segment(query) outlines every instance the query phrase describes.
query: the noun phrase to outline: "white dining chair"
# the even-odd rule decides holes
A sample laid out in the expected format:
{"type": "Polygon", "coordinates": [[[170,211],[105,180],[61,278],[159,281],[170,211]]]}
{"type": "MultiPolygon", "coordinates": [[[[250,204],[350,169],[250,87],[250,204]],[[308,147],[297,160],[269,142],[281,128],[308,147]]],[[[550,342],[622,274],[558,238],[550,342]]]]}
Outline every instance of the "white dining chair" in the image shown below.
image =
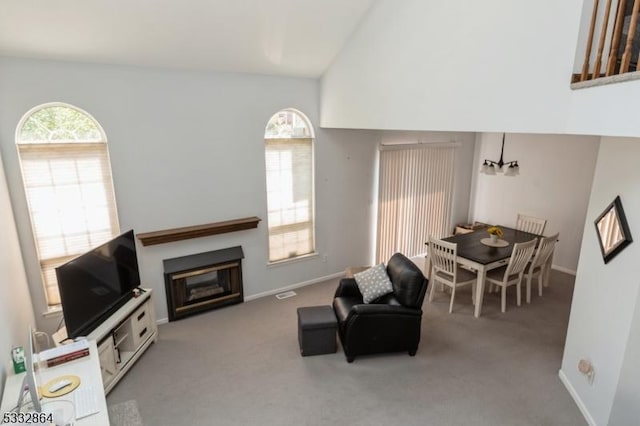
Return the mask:
{"type": "Polygon", "coordinates": [[[516,229],[538,235],[543,235],[547,220],[521,214],[517,215],[516,229]]]}
{"type": "Polygon", "coordinates": [[[463,286],[468,285],[472,285],[472,303],[474,302],[475,288],[474,284],[477,280],[477,275],[471,271],[461,268],[457,262],[457,244],[430,237],[429,240],[428,255],[431,262],[431,290],[429,294],[429,302],[431,303],[433,299],[437,282],[451,288],[451,295],[449,313],[452,312],[456,289],[463,286]]]}
{"type": "Polygon", "coordinates": [[[526,299],[527,303],[530,303],[531,297],[531,283],[534,278],[538,277],[538,290],[539,296],[542,296],[543,281],[545,274],[548,260],[553,253],[559,236],[559,232],[554,235],[546,238],[541,238],[536,251],[525,273],[526,280],[526,288],[527,294],[526,299]]]}
{"type": "Polygon", "coordinates": [[[535,250],[537,238],[530,241],[522,243],[515,243],[513,249],[512,254],[507,265],[499,268],[488,271],[486,277],[486,282],[501,287],[501,310],[504,314],[506,310],[506,290],[508,286],[517,285],[517,305],[521,306],[521,284],[525,269],[535,250]]]}

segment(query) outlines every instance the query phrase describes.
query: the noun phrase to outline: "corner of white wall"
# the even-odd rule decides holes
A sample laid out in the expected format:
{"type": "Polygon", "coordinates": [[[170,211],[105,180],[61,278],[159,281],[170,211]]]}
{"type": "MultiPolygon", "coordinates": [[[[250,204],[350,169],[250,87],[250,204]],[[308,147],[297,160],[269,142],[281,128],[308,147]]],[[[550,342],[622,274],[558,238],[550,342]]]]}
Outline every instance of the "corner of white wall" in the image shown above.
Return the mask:
{"type": "MultiPolygon", "coordinates": [[[[562,363],[563,381],[578,404],[594,423],[604,425],[609,422],[615,397],[619,386],[625,352],[631,334],[638,331],[632,328],[632,320],[638,301],[640,286],[636,279],[637,273],[637,260],[640,255],[640,245],[632,244],[605,265],[598,244],[593,221],[618,194],[621,198],[632,234],[640,232],[640,171],[634,164],[640,153],[640,139],[618,138],[602,138],[600,142],[594,178],[585,222],[567,335],[562,363]],[[582,380],[583,376],[576,370],[579,359],[589,359],[595,367],[595,379],[591,383],[582,380]]],[[[633,389],[636,395],[640,392],[640,383],[636,383],[633,389]]]]}
{"type": "MultiPolygon", "coordinates": [[[[2,229],[2,236],[0,243],[2,255],[0,259],[0,276],[2,276],[2,285],[0,285],[0,330],[0,353],[2,357],[0,363],[0,383],[4,383],[7,373],[11,368],[11,363],[9,355],[11,347],[20,344],[24,344],[28,325],[35,324],[33,308],[29,294],[19,243],[5,177],[2,158],[0,154],[0,209],[3,213],[0,217],[0,229],[2,229]]],[[[0,399],[3,391],[0,386],[0,399]]]]}
{"type": "Polygon", "coordinates": [[[567,390],[574,400],[574,401],[583,415],[585,419],[590,426],[597,426],[596,422],[592,417],[589,411],[577,392],[561,368],[558,374],[561,381],[564,385],[567,390]]]}

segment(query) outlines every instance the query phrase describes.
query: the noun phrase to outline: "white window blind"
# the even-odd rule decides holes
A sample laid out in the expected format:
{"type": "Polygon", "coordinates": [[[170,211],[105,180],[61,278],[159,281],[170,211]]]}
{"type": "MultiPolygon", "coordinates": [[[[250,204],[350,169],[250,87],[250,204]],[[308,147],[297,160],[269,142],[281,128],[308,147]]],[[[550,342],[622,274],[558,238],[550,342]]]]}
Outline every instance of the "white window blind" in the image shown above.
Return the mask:
{"type": "Polygon", "coordinates": [[[424,147],[412,145],[406,148],[395,146],[391,148],[383,148],[380,153],[378,205],[377,244],[376,256],[377,262],[386,262],[396,252],[400,252],[409,257],[417,255],[426,251],[425,243],[430,235],[439,238],[449,235],[453,185],[454,147],[424,147]]]}
{"type": "Polygon", "coordinates": [[[312,139],[295,139],[267,139],[265,156],[266,160],[269,243],[269,261],[276,261],[308,254],[314,252],[313,197],[313,185],[312,172],[313,168],[312,145],[312,139]]]}
{"type": "Polygon", "coordinates": [[[313,141],[311,126],[301,113],[294,110],[282,110],[275,114],[268,122],[265,133],[265,155],[268,221],[269,250],[269,261],[274,262],[290,259],[315,252],[313,141]]]}
{"type": "Polygon", "coordinates": [[[55,105],[42,108],[29,115],[23,124],[17,140],[26,197],[28,202],[33,233],[40,264],[48,305],[60,304],[55,267],[81,254],[119,234],[119,228],[107,144],[103,133],[89,116],[78,110],[67,106],[55,105]]]}

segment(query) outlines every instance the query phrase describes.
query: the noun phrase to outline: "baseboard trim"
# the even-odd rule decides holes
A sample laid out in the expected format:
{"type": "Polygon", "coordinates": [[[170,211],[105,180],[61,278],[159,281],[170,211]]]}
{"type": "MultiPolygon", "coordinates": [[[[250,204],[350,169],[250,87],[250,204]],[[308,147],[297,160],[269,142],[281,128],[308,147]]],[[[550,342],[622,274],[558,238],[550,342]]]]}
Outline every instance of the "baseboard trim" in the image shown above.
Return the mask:
{"type": "Polygon", "coordinates": [[[585,405],[582,401],[575,389],[571,384],[569,380],[566,376],[562,370],[559,370],[558,375],[560,379],[583,415],[585,419],[590,426],[597,426],[596,422],[593,419],[585,405]]]}
{"type": "Polygon", "coordinates": [[[577,271],[566,268],[556,265],[552,265],[552,269],[565,273],[575,276],[577,275],[577,271]]]}
{"type": "MultiPolygon", "coordinates": [[[[291,290],[303,287],[321,282],[332,279],[344,277],[346,273],[343,271],[332,274],[318,278],[286,286],[280,288],[259,293],[245,297],[244,300],[245,302],[277,294],[282,292],[291,290]]],[[[160,318],[162,319],[157,319],[156,323],[159,325],[169,323],[168,318],[160,318]]]]}
{"type": "Polygon", "coordinates": [[[298,283],[259,293],[249,296],[245,297],[243,301],[249,301],[257,299],[264,297],[271,296],[282,292],[291,290],[303,287],[321,282],[332,279],[344,277],[345,273],[344,271],[340,272],[318,278],[298,283]]]}

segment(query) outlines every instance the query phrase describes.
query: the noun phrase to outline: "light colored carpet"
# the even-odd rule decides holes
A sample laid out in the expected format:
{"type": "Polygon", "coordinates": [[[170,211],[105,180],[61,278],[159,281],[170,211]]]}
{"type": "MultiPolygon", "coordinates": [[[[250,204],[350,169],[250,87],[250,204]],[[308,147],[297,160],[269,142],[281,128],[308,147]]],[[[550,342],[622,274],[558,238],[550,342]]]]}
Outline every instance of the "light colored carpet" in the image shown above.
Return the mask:
{"type": "Polygon", "coordinates": [[[148,350],[108,396],[109,404],[136,399],[145,423],[156,426],[181,424],[198,425],[333,425],[337,424],[368,425],[402,424],[407,425],[582,425],[586,423],[558,376],[564,345],[573,287],[573,277],[553,270],[549,287],[541,298],[534,294],[531,305],[515,306],[515,288],[509,288],[507,313],[500,313],[499,294],[486,295],[482,318],[474,319],[469,288],[458,291],[453,314],[448,314],[449,296],[439,292],[432,305],[425,301],[421,343],[415,358],[402,353],[360,357],[352,364],[347,363],[340,348],[336,354],[300,357],[297,339],[296,307],[331,303],[337,280],[297,289],[298,296],[282,300],[270,297],[220,309],[160,326],[159,341],[148,350]]]}
{"type": "Polygon", "coordinates": [[[119,403],[113,404],[108,406],[108,413],[111,426],[143,426],[142,418],[141,418],[136,400],[129,400],[119,403]]]}

